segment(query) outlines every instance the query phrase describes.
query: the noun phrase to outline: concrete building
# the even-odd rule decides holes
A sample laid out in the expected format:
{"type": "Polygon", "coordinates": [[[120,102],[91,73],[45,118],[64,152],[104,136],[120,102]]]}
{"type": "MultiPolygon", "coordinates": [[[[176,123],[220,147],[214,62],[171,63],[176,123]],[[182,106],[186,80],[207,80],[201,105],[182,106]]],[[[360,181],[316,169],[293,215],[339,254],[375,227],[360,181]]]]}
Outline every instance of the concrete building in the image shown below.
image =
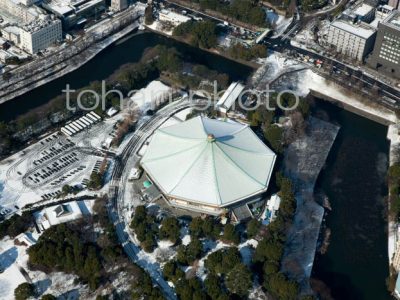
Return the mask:
{"type": "Polygon", "coordinates": [[[344,20],[336,20],[330,24],[328,34],[328,44],[335,48],[336,51],[358,61],[363,61],[366,56],[372,51],[374,45],[376,34],[376,30],[372,27],[367,24],[362,22],[354,23],[344,20]]]}
{"type": "Polygon", "coordinates": [[[378,33],[376,39],[375,44],[371,58],[368,63],[374,68],[387,74],[395,77],[400,78],[400,11],[394,11],[385,19],[379,23],[378,28],[378,33]]]}
{"type": "Polygon", "coordinates": [[[39,16],[44,14],[44,11],[37,6],[33,5],[36,1],[22,0],[0,0],[0,10],[16,18],[23,23],[28,23],[36,20],[39,16]]]}
{"type": "Polygon", "coordinates": [[[197,117],[178,124],[156,130],[141,161],[141,166],[145,170],[147,178],[159,188],[169,205],[183,209],[217,216],[228,212],[258,198],[267,190],[273,169],[276,156],[254,133],[248,126],[234,122],[227,122],[201,117],[197,117]]]}
{"type": "Polygon", "coordinates": [[[24,50],[32,54],[36,53],[47,48],[52,45],[62,40],[62,30],[61,21],[57,19],[49,19],[47,20],[38,20],[31,23],[21,28],[20,41],[20,47],[24,50]]]}
{"type": "Polygon", "coordinates": [[[369,23],[374,20],[375,12],[375,7],[365,3],[362,3],[351,7],[347,9],[342,13],[341,18],[347,21],[350,21],[354,23],[361,21],[364,22],[369,23]]]}
{"type": "Polygon", "coordinates": [[[20,28],[16,26],[8,26],[1,29],[2,36],[9,41],[15,44],[15,45],[19,45],[20,43],[20,28]]]}
{"type": "Polygon", "coordinates": [[[128,0],[111,0],[111,10],[117,12],[126,9],[128,6],[128,0]]]}
{"type": "Polygon", "coordinates": [[[168,23],[174,26],[177,26],[181,24],[191,20],[191,18],[186,16],[169,10],[164,9],[159,12],[159,20],[162,22],[168,23]]]}
{"type": "Polygon", "coordinates": [[[106,6],[105,0],[50,0],[42,3],[44,9],[60,18],[62,22],[63,28],[65,31],[70,29],[77,25],[81,25],[86,24],[87,18],[94,17],[99,17],[101,13],[105,12],[106,6]]]}
{"type": "Polygon", "coordinates": [[[233,82],[228,88],[222,96],[217,103],[216,108],[221,114],[226,115],[227,113],[231,108],[234,103],[240,95],[244,89],[246,87],[245,86],[238,82],[233,82]]]}
{"type": "Polygon", "coordinates": [[[46,11],[35,5],[36,0],[2,0],[0,3],[0,11],[7,14],[10,18],[9,24],[0,30],[5,38],[24,50],[31,54],[37,53],[39,51],[45,49],[56,42],[62,40],[62,35],[61,22],[54,17],[47,14],[46,11]]]}
{"type": "Polygon", "coordinates": [[[376,29],[378,29],[379,23],[380,23],[390,14],[391,14],[394,9],[394,8],[388,5],[381,5],[377,7],[375,14],[375,19],[369,24],[376,29]]]}

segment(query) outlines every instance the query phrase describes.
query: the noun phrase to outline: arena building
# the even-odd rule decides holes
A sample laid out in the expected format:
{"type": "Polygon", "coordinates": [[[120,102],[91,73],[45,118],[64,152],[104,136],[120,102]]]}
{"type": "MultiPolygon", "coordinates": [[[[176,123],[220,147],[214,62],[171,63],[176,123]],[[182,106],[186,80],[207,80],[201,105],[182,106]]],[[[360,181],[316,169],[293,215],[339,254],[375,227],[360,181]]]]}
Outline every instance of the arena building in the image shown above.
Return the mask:
{"type": "Polygon", "coordinates": [[[227,122],[201,117],[197,117],[184,122],[156,130],[141,161],[141,165],[147,174],[148,178],[160,189],[169,205],[180,208],[213,215],[219,215],[225,213],[234,208],[259,198],[261,194],[267,190],[276,158],[275,153],[268,148],[256,135],[249,126],[234,122],[227,122]]]}

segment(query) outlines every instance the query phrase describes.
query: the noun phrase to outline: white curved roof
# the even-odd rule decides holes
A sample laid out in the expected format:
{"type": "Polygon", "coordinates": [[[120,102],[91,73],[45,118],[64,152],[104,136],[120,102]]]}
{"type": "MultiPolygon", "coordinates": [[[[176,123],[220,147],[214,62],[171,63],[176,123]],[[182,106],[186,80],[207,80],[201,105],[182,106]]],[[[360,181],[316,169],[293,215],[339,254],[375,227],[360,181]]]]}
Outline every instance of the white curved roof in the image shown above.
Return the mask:
{"type": "Polygon", "coordinates": [[[226,206],[266,190],[270,179],[276,156],[254,133],[248,126],[237,123],[225,122],[201,117],[197,117],[185,122],[172,126],[159,129],[155,132],[153,137],[141,162],[142,166],[163,192],[164,194],[181,199],[217,206],[226,206]]]}

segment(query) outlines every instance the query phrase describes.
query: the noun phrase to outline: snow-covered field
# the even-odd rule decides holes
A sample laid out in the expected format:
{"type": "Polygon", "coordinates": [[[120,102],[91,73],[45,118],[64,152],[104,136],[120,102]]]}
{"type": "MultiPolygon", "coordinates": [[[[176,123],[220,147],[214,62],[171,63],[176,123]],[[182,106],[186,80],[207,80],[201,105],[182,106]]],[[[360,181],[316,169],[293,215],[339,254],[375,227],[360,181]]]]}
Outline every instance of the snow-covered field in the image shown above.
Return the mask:
{"type": "Polygon", "coordinates": [[[55,193],[59,193],[62,186],[67,184],[72,185],[80,185],[84,179],[89,179],[90,175],[98,161],[102,161],[102,157],[97,157],[92,155],[86,151],[83,152],[79,149],[101,149],[102,143],[109,137],[113,130],[115,124],[121,116],[117,115],[92,126],[90,129],[81,132],[71,137],[67,137],[58,133],[54,133],[45,137],[21,151],[7,158],[0,162],[0,207],[5,207],[15,210],[17,205],[20,209],[25,205],[44,200],[43,196],[47,195],[46,200],[55,198],[55,193]],[[65,157],[71,155],[74,151],[76,154],[76,160],[58,171],[54,171],[48,178],[42,180],[34,174],[40,170],[42,175],[55,162],[61,165],[65,157]],[[71,145],[66,148],[62,148],[69,144],[71,145]],[[55,151],[59,151],[54,155],[55,151]]]}
{"type": "MultiPolygon", "coordinates": [[[[28,261],[27,246],[17,246],[12,239],[6,238],[0,241],[0,263],[5,272],[0,274],[0,299],[14,299],[14,290],[20,283],[29,282],[34,284],[39,294],[41,295],[49,293],[58,296],[62,296],[58,299],[66,299],[70,300],[81,299],[80,296],[88,295],[89,289],[85,286],[75,282],[76,276],[59,272],[48,274],[38,271],[32,271],[28,269],[27,264],[28,261]]],[[[39,235],[33,234],[33,239],[37,239],[39,235]]],[[[90,299],[88,297],[84,299],[90,299]]]]}

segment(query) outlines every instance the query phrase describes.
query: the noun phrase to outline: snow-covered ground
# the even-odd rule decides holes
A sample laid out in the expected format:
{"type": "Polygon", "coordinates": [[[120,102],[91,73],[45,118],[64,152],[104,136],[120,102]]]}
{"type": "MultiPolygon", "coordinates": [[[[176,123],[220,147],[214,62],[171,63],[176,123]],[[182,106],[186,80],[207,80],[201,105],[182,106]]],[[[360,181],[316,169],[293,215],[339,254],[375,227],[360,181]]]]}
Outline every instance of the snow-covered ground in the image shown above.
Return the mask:
{"type": "Polygon", "coordinates": [[[100,150],[104,141],[112,136],[115,124],[123,117],[122,114],[118,114],[113,117],[106,119],[79,133],[71,137],[67,137],[57,132],[49,135],[45,135],[42,139],[19,152],[1,161],[0,162],[0,208],[5,207],[15,210],[17,205],[20,209],[26,205],[55,198],[63,185],[81,185],[84,179],[89,179],[90,175],[97,164],[103,160],[101,157],[92,155],[89,149],[96,149],[100,150]],[[48,177],[42,180],[39,176],[34,175],[39,171],[43,174],[55,162],[61,165],[65,162],[61,160],[75,152],[77,160],[64,167],[59,171],[55,171],[48,177]],[[37,178],[40,182],[32,181],[37,178]]]}
{"type": "MultiPolygon", "coordinates": [[[[0,274],[0,299],[14,299],[14,289],[20,284],[26,282],[30,282],[34,284],[39,294],[41,295],[49,293],[58,296],[62,296],[58,299],[65,299],[72,300],[85,298],[86,299],[91,299],[88,295],[89,290],[88,290],[87,286],[75,283],[76,276],[59,272],[47,274],[40,271],[30,271],[27,266],[28,258],[27,249],[28,247],[23,245],[19,246],[14,244],[14,240],[7,237],[0,241],[0,263],[5,272],[0,274]]],[[[33,239],[37,239],[39,235],[33,234],[33,239]]]]}
{"type": "Polygon", "coordinates": [[[271,16],[273,22],[272,23],[274,27],[274,33],[272,37],[272,38],[276,38],[281,36],[291,23],[292,22],[292,18],[286,18],[285,16],[281,15],[275,13],[267,12],[267,16],[273,14],[272,18],[271,16]]]}
{"type": "Polygon", "coordinates": [[[173,32],[173,30],[166,30],[162,24],[157,20],[156,20],[150,25],[145,25],[145,26],[154,31],[160,32],[166,35],[171,36],[172,36],[173,32]]]}
{"type": "Polygon", "coordinates": [[[306,95],[312,90],[319,92],[319,93],[327,95],[336,100],[354,108],[380,118],[382,118],[390,122],[395,123],[398,121],[396,114],[391,110],[381,106],[373,106],[361,101],[354,96],[346,89],[334,83],[327,80],[323,77],[317,74],[310,70],[307,70],[300,73],[298,77],[300,78],[299,84],[297,86],[297,92],[302,96],[306,95]]]}
{"type": "Polygon", "coordinates": [[[290,59],[279,53],[275,52],[269,55],[264,61],[262,66],[256,71],[252,78],[252,82],[255,87],[260,90],[264,90],[269,87],[270,84],[280,76],[285,73],[306,68],[304,64],[292,59],[290,59]]]}

